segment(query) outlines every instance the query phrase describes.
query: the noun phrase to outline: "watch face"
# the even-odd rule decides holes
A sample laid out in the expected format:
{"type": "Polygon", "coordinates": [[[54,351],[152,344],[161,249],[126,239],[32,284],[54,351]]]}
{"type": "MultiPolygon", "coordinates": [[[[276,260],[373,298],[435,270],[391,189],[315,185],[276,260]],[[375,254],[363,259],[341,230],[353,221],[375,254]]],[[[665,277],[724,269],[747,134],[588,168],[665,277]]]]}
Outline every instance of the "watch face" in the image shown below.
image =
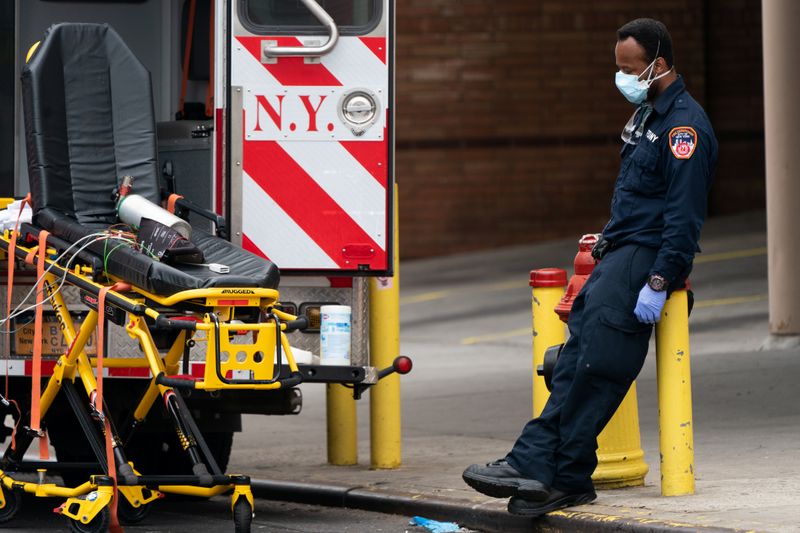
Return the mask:
{"type": "Polygon", "coordinates": [[[651,275],[648,281],[648,284],[652,290],[657,291],[663,291],[666,287],[666,281],[663,277],[656,275],[651,275]]]}

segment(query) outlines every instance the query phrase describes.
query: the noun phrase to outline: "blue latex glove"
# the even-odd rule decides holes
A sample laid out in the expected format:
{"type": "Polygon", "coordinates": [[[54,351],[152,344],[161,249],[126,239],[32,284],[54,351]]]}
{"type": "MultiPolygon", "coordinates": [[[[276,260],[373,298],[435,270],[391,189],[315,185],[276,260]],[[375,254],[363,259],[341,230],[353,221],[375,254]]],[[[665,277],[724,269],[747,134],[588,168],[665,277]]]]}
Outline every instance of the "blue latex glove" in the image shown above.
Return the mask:
{"type": "Polygon", "coordinates": [[[651,289],[646,283],[640,291],[634,313],[638,320],[643,323],[654,324],[660,320],[662,310],[664,306],[667,294],[666,290],[657,292],[651,289]]]}
{"type": "Polygon", "coordinates": [[[433,533],[457,533],[463,530],[456,523],[450,522],[442,522],[418,516],[414,516],[411,520],[409,524],[423,527],[433,533]]]}

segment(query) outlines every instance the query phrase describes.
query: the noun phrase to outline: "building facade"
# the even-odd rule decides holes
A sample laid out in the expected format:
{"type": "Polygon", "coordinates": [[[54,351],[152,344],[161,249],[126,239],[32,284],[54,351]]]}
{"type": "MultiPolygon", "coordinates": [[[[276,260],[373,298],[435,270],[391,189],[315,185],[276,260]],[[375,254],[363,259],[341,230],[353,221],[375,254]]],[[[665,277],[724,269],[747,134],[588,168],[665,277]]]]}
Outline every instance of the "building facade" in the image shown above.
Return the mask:
{"type": "Polygon", "coordinates": [[[764,169],[761,7],[760,0],[653,0],[645,6],[633,0],[588,1],[532,0],[397,0],[397,178],[400,185],[401,255],[405,259],[525,243],[600,231],[608,218],[610,200],[618,168],[621,129],[634,109],[614,88],[616,29],[632,18],[646,16],[662,20],[672,32],[676,70],[685,77],[691,94],[707,109],[720,142],[719,169],[710,202],[710,216],[764,208],[764,169]]]}

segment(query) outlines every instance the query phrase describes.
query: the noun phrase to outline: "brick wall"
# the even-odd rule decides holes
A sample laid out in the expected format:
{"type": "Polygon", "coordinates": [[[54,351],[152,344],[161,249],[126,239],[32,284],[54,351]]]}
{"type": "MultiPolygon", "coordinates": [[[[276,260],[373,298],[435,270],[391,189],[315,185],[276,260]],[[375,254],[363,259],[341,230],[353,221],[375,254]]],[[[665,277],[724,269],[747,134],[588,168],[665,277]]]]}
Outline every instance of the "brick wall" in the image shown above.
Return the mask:
{"type": "Polygon", "coordinates": [[[650,0],[646,13],[632,0],[583,1],[535,0],[397,0],[397,178],[400,184],[402,257],[408,258],[516,244],[600,230],[607,219],[611,194],[618,167],[619,133],[633,110],[614,87],[614,59],[615,29],[634,17],[651,16],[666,22],[673,36],[677,71],[685,76],[692,95],[708,107],[722,142],[719,183],[712,200],[713,211],[726,212],[763,205],[763,147],[760,140],[761,122],[760,3],[750,0],[727,2],[676,0],[650,0]],[[735,112],[740,106],[748,106],[745,114],[735,112]]]}
{"type": "Polygon", "coordinates": [[[761,20],[761,2],[750,0],[727,0],[723,2],[709,1],[707,35],[708,111],[720,142],[720,155],[717,181],[710,198],[710,213],[715,214],[731,213],[754,208],[765,209],[765,175],[763,117],[763,80],[761,20]]]}

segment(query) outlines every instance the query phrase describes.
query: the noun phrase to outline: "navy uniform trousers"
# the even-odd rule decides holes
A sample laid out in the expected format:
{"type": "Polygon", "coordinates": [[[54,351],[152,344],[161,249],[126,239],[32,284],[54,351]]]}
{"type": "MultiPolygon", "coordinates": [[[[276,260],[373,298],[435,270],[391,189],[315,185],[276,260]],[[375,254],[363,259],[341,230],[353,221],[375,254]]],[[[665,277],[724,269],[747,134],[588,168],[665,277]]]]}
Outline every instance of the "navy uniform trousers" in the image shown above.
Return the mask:
{"type": "Polygon", "coordinates": [[[639,292],[644,285],[656,258],[657,250],[633,244],[620,247],[609,252],[597,266],[576,298],[568,322],[570,337],[563,349],[554,370],[551,394],[540,416],[527,424],[506,459],[510,465],[527,477],[538,480],[559,490],[571,493],[593,491],[591,476],[597,465],[597,437],[616,411],[643,365],[648,349],[652,326],[638,321],[633,313],[639,292]]]}

